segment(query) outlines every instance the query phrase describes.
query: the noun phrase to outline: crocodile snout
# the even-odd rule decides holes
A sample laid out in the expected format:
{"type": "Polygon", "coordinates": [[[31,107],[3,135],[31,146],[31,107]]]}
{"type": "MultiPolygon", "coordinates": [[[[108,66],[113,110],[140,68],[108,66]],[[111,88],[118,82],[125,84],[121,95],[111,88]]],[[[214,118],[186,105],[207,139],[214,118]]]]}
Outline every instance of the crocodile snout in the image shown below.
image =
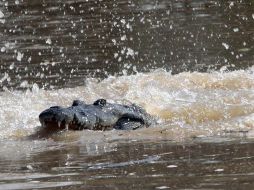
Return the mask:
{"type": "Polygon", "coordinates": [[[69,110],[65,108],[63,108],[59,106],[53,106],[55,107],[51,107],[42,112],[39,116],[40,123],[44,126],[46,126],[52,128],[58,128],[63,129],[67,128],[68,129],[69,124],[72,122],[74,117],[72,112],[69,110]]]}

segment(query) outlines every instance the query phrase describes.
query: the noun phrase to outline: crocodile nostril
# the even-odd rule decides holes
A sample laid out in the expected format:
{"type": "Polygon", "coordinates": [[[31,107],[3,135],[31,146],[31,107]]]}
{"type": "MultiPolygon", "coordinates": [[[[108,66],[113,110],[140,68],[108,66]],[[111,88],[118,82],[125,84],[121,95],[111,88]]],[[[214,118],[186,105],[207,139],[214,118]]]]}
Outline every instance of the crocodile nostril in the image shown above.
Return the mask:
{"type": "Polygon", "coordinates": [[[85,102],[83,101],[78,100],[74,100],[72,104],[72,106],[77,106],[85,104],[85,102]]]}

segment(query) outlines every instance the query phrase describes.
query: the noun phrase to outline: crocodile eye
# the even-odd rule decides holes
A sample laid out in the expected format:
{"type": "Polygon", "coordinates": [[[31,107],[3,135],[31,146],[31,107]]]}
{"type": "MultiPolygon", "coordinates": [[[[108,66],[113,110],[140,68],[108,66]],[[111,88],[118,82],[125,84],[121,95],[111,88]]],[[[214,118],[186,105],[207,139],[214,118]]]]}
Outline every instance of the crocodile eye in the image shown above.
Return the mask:
{"type": "Polygon", "coordinates": [[[100,106],[105,106],[107,102],[106,101],[105,99],[99,99],[97,100],[92,104],[100,106]]]}

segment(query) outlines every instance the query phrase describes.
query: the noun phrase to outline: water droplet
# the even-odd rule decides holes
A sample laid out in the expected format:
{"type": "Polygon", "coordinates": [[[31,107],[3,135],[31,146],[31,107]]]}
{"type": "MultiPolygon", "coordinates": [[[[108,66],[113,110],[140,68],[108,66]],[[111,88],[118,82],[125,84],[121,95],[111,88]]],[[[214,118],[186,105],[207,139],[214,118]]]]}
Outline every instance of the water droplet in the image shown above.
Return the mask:
{"type": "Polygon", "coordinates": [[[18,52],[17,55],[17,61],[21,61],[23,57],[23,54],[20,52],[18,52]]]}
{"type": "Polygon", "coordinates": [[[118,57],[118,53],[114,53],[114,58],[117,58],[118,57]]]}
{"type": "Polygon", "coordinates": [[[39,87],[35,82],[32,87],[32,92],[34,93],[38,93],[39,91],[39,87]]]}
{"type": "Polygon", "coordinates": [[[10,70],[14,69],[14,63],[12,63],[9,67],[10,70]]]}
{"type": "Polygon", "coordinates": [[[2,11],[0,9],[0,19],[4,17],[4,15],[2,11]]]}
{"type": "Polygon", "coordinates": [[[130,48],[127,48],[127,52],[126,55],[129,56],[134,56],[134,50],[130,48]]]}
{"type": "Polygon", "coordinates": [[[127,39],[126,35],[124,35],[121,37],[121,41],[125,41],[127,39]]]}
{"type": "Polygon", "coordinates": [[[225,43],[222,43],[222,45],[226,48],[224,49],[229,49],[229,45],[225,43]]]}
{"type": "Polygon", "coordinates": [[[165,186],[159,186],[161,187],[156,187],[156,189],[169,189],[171,187],[165,186]]]}
{"type": "Polygon", "coordinates": [[[1,52],[5,52],[6,50],[5,46],[4,48],[3,46],[1,49],[1,52]]]}
{"type": "Polygon", "coordinates": [[[213,171],[217,172],[223,172],[225,170],[223,169],[217,169],[213,171]]]}
{"type": "Polygon", "coordinates": [[[50,38],[49,37],[46,41],[47,44],[52,44],[52,42],[50,38]]]}
{"type": "Polygon", "coordinates": [[[167,168],[177,168],[179,166],[175,165],[168,165],[167,168]]]}
{"type": "Polygon", "coordinates": [[[234,28],[233,31],[235,32],[239,32],[239,28],[234,28]]]}

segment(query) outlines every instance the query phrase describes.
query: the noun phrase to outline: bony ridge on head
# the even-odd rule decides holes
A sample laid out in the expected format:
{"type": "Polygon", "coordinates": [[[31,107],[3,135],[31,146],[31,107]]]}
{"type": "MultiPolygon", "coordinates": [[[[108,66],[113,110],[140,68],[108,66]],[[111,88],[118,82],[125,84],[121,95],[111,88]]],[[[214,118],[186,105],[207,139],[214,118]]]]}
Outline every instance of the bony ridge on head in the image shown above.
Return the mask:
{"type": "Polygon", "coordinates": [[[74,100],[72,104],[72,106],[77,106],[85,104],[85,102],[80,100],[74,100]]]}

